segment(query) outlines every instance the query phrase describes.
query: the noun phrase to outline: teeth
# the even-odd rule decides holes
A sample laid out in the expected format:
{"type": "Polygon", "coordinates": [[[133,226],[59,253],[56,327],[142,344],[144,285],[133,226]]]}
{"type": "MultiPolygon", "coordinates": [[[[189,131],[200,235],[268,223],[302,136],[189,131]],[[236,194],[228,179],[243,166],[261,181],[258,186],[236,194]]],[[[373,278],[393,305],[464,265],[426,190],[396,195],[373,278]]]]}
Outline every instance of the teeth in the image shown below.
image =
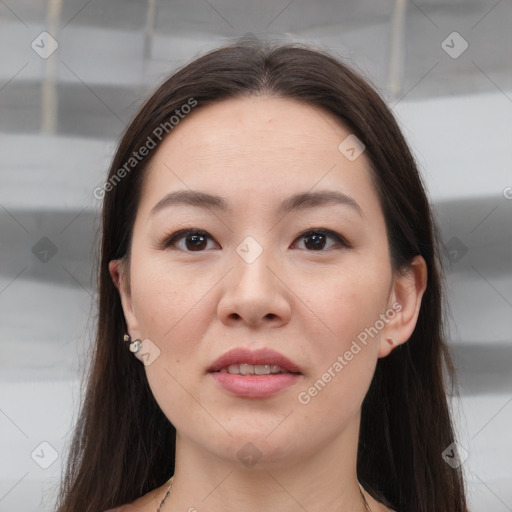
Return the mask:
{"type": "Polygon", "coordinates": [[[240,369],[239,365],[231,364],[233,365],[229,365],[227,369],[227,372],[233,374],[238,374],[240,373],[240,369]]]}
{"type": "Polygon", "coordinates": [[[269,365],[254,365],[254,373],[257,375],[267,375],[271,373],[271,367],[270,369],[269,365]]]}
{"type": "Polygon", "coordinates": [[[248,364],[242,363],[244,364],[232,364],[219,370],[219,372],[225,373],[245,375],[263,375],[283,373],[290,373],[290,372],[276,365],[262,364],[254,365],[248,364]]]}
{"type": "Polygon", "coordinates": [[[246,364],[240,364],[239,367],[239,372],[236,372],[243,375],[251,374],[254,374],[254,366],[246,364]]]}

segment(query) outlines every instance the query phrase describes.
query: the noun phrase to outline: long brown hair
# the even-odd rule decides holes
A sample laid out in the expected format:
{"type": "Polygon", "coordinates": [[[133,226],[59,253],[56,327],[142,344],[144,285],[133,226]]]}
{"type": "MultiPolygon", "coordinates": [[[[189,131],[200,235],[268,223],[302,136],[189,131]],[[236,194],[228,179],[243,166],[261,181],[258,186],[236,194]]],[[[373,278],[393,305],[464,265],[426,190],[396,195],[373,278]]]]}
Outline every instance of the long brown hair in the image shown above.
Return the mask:
{"type": "Polygon", "coordinates": [[[131,501],[166,482],[174,472],[175,430],[158,406],[147,383],[143,365],[127,351],[122,341],[126,328],[119,295],[110,275],[108,265],[111,260],[129,257],[132,232],[143,180],[151,158],[160,143],[154,131],[163,125],[171,137],[176,111],[196,101],[194,109],[232,97],[264,94],[290,98],[321,107],[333,114],[363,142],[385,219],[393,269],[406,268],[414,256],[421,255],[427,263],[428,280],[415,330],[409,340],[387,357],[378,360],[374,377],[363,403],[357,465],[358,479],[375,498],[401,512],[467,512],[463,478],[459,468],[453,468],[443,460],[442,453],[455,439],[447,401],[446,381],[453,383],[453,368],[445,340],[437,231],[431,209],[415,161],[391,112],[375,90],[358,74],[329,54],[300,45],[276,45],[247,41],[220,48],[197,59],[174,74],[157,89],[140,109],[121,140],[110,169],[102,210],[102,234],[98,273],[99,301],[97,336],[84,399],[71,446],[58,503],[58,512],[99,512],[131,501]],[[131,160],[141,147],[147,145],[150,137],[156,146],[143,158],[131,160]]]}

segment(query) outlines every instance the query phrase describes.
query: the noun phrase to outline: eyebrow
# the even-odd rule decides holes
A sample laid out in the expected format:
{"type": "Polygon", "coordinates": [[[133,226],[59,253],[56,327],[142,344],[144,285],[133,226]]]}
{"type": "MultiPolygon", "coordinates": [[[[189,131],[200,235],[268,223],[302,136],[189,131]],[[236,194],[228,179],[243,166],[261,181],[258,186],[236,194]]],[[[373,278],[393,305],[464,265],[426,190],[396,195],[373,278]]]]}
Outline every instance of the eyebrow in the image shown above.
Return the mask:
{"type": "MultiPolygon", "coordinates": [[[[360,216],[364,217],[363,211],[359,205],[352,197],[340,192],[329,190],[322,191],[298,193],[288,197],[278,206],[278,213],[282,214],[286,214],[292,211],[304,210],[334,204],[340,204],[348,206],[354,209],[360,216]]],[[[212,208],[216,210],[230,212],[231,210],[224,198],[199,191],[187,190],[180,190],[168,194],[161,199],[152,209],[149,214],[150,217],[165,208],[177,205],[186,205],[208,209],[212,208]]]]}

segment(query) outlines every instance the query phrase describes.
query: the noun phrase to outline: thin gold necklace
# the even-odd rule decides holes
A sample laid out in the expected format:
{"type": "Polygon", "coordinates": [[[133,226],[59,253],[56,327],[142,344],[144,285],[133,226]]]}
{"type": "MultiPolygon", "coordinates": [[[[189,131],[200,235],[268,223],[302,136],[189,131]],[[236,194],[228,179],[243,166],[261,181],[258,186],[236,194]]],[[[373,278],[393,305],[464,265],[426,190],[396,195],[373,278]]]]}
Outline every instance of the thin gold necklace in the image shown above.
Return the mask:
{"type": "MultiPolygon", "coordinates": [[[[169,486],[164,497],[160,503],[158,507],[157,512],[161,512],[163,506],[165,502],[171,491],[173,484],[173,478],[175,477],[171,477],[169,486]]],[[[360,492],[364,502],[366,508],[369,512],[373,512],[372,511],[362,491],[361,486],[360,488],[360,492]]]]}
{"type": "Polygon", "coordinates": [[[173,481],[174,475],[170,480],[170,484],[164,497],[160,503],[158,507],[157,512],[161,512],[162,508],[162,507],[164,503],[171,491],[173,485],[173,481]]]}
{"type": "Polygon", "coordinates": [[[370,507],[360,486],[360,489],[361,495],[363,499],[366,509],[370,512],[372,512],[372,511],[370,507]]]}

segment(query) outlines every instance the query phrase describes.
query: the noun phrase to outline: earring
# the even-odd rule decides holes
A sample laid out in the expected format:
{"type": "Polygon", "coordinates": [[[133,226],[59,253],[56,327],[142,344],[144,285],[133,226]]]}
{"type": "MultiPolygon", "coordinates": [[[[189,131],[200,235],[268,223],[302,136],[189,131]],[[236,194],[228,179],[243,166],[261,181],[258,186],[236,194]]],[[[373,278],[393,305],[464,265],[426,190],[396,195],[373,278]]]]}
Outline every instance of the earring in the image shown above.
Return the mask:
{"type": "Polygon", "coordinates": [[[137,339],[138,340],[131,341],[131,337],[127,334],[125,334],[123,340],[124,338],[124,342],[129,343],[129,349],[132,353],[136,354],[140,351],[142,344],[141,340],[137,339]]]}

